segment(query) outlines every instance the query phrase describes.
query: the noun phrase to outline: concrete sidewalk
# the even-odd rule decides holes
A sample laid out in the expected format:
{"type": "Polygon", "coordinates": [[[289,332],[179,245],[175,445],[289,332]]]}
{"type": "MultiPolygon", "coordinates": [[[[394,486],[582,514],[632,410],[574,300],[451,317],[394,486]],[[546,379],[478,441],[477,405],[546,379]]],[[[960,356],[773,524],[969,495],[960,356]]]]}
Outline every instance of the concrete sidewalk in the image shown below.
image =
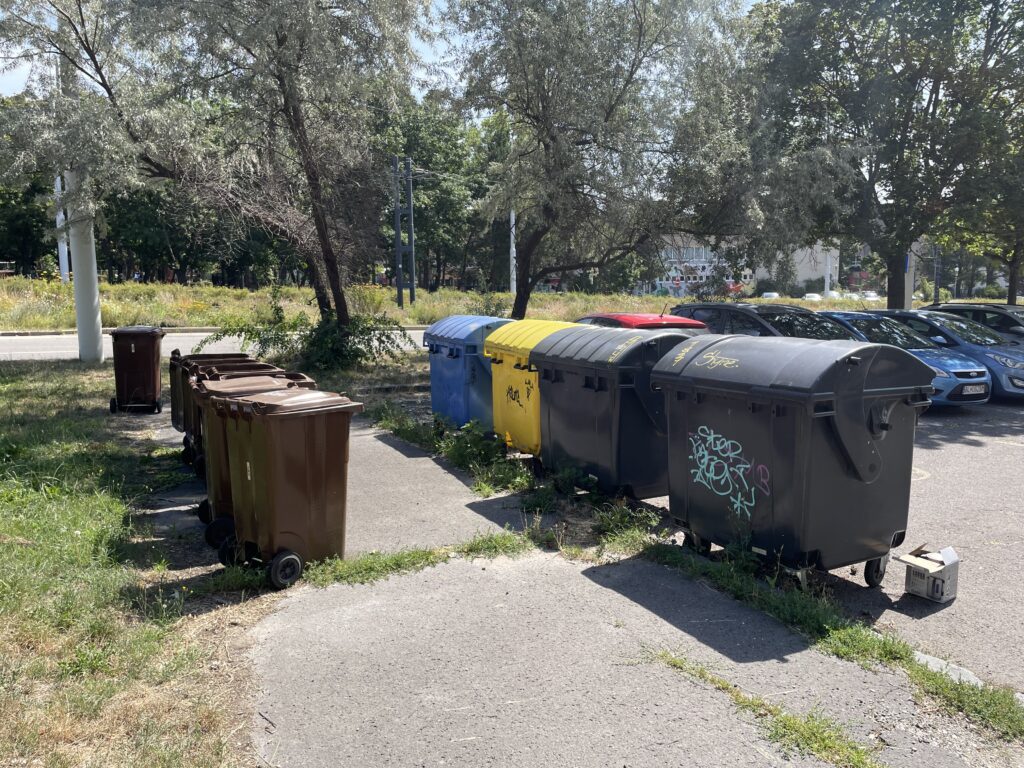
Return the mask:
{"type": "Polygon", "coordinates": [[[903,674],[870,670],[820,654],[777,622],[675,572],[642,560],[598,567],[572,563],[552,554],[535,553],[516,560],[457,561],[376,584],[295,590],[278,611],[255,627],[253,656],[260,689],[253,729],[261,756],[274,766],[400,765],[517,766],[717,766],[818,765],[816,761],[790,757],[764,737],[753,718],[736,710],[727,696],[651,658],[661,648],[704,665],[742,688],[798,714],[817,710],[843,723],[858,742],[878,749],[877,759],[887,766],[1024,766],[1022,747],[998,743],[916,701],[903,674]]]}

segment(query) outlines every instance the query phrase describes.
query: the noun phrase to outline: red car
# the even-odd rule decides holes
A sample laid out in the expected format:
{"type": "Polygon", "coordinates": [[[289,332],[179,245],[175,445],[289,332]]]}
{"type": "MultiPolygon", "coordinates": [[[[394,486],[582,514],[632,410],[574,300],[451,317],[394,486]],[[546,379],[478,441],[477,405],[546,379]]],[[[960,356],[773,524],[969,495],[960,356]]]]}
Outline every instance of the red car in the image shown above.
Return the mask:
{"type": "Polygon", "coordinates": [[[688,318],[684,318],[668,314],[662,315],[650,313],[596,313],[577,319],[576,323],[589,324],[605,327],[647,329],[668,329],[675,328],[698,332],[706,330],[706,325],[702,322],[688,318]]]}

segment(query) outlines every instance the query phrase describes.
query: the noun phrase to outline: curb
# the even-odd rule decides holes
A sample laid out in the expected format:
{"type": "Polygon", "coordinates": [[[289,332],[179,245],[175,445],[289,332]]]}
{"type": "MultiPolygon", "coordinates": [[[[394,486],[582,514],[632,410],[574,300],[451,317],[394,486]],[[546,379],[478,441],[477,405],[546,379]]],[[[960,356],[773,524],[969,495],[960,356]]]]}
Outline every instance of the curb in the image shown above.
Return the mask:
{"type": "MultiPolygon", "coordinates": [[[[0,331],[0,337],[21,337],[44,336],[76,335],[77,329],[61,329],[59,330],[30,330],[0,331]]],[[[211,333],[217,332],[221,328],[213,327],[162,327],[166,334],[182,334],[211,333]]],[[[430,326],[420,325],[402,327],[407,331],[425,331],[430,326]]],[[[102,328],[102,334],[108,335],[117,328],[102,328]]]]}

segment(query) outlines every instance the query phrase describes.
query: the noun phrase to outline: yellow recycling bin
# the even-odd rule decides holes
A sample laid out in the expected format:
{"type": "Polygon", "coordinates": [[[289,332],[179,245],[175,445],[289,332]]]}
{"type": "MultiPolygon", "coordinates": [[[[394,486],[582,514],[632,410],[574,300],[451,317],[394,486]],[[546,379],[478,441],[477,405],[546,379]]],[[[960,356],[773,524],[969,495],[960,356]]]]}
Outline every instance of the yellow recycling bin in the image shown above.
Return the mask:
{"type": "Polygon", "coordinates": [[[539,396],[539,382],[537,369],[529,365],[529,355],[534,346],[551,334],[563,329],[583,326],[565,322],[537,320],[522,320],[499,327],[484,340],[484,353],[491,361],[494,428],[497,435],[504,438],[507,444],[524,453],[539,456],[541,442],[539,396]]]}

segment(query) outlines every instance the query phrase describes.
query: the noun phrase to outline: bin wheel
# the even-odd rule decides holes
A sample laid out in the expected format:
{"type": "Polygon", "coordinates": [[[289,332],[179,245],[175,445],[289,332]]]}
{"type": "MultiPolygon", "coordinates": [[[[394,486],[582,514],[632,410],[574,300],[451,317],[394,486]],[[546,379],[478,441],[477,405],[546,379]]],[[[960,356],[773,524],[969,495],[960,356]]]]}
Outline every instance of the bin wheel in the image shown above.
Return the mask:
{"type": "Polygon", "coordinates": [[[711,550],[711,543],[690,532],[686,532],[684,538],[684,544],[702,556],[707,556],[711,550]]]}
{"type": "Polygon", "coordinates": [[[114,414],[118,412],[118,406],[116,398],[111,398],[109,402],[110,413],[114,414]]]}
{"type": "Polygon", "coordinates": [[[870,559],[865,563],[864,572],[864,578],[867,585],[872,588],[878,587],[881,583],[886,572],[888,557],[870,559]]]}
{"type": "Polygon", "coordinates": [[[268,568],[268,577],[272,586],[277,589],[284,589],[292,585],[301,577],[304,565],[301,556],[289,550],[282,550],[273,557],[268,568]]]}
{"type": "Polygon", "coordinates": [[[205,498],[199,503],[195,509],[195,513],[198,519],[204,524],[208,524],[212,522],[212,514],[209,499],[205,498]]]}
{"type": "Polygon", "coordinates": [[[162,404],[159,400],[153,403],[153,414],[160,414],[162,411],[162,404]]]}
{"type": "Polygon", "coordinates": [[[218,558],[221,564],[226,567],[239,566],[244,564],[245,558],[242,550],[239,546],[235,535],[231,534],[222,541],[218,549],[218,558]]]}
{"type": "Polygon", "coordinates": [[[214,549],[218,550],[223,541],[228,537],[234,535],[234,521],[232,517],[217,517],[208,524],[204,532],[204,538],[208,545],[214,549]]]}

